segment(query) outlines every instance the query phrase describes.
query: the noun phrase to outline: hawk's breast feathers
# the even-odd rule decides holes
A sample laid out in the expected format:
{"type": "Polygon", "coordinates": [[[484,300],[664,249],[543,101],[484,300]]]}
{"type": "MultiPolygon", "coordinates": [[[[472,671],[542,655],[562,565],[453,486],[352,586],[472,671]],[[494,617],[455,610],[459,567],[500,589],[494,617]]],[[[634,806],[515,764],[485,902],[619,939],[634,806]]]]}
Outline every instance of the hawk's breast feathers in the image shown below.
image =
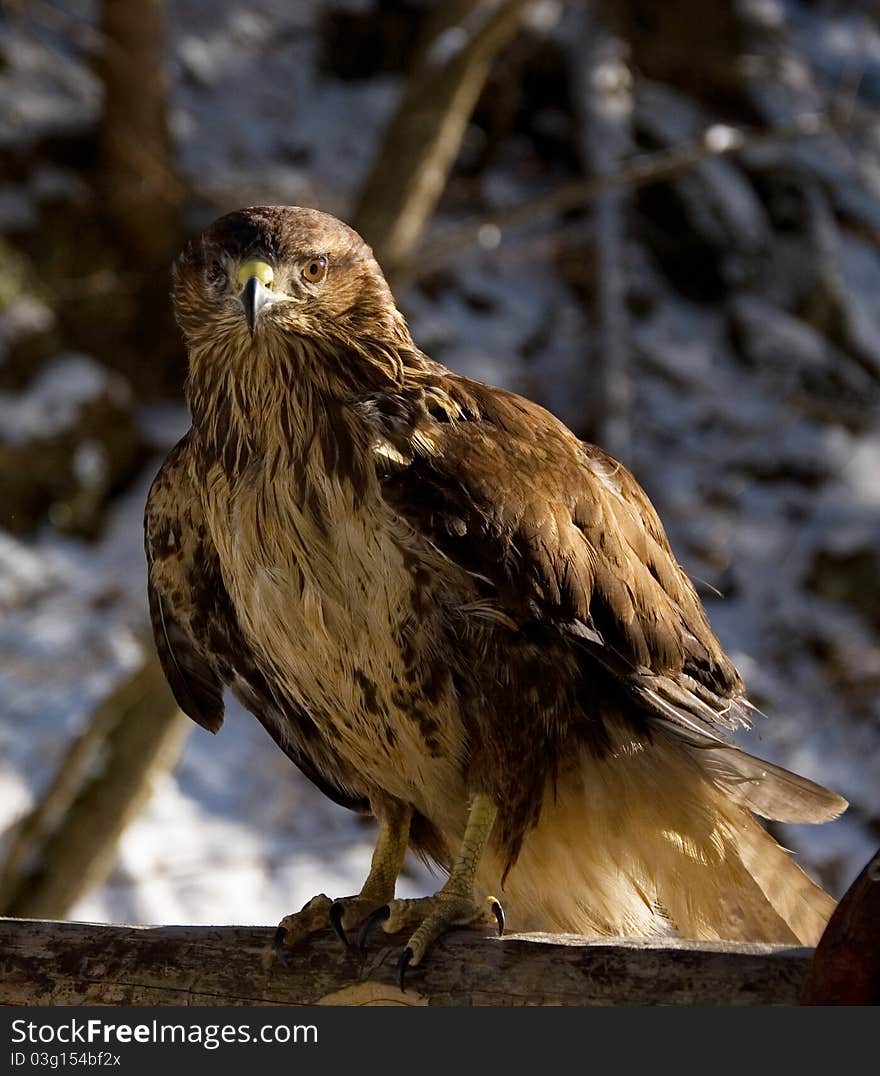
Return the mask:
{"type": "Polygon", "coordinates": [[[228,689],[253,713],[301,771],[335,802],[357,810],[368,809],[364,796],[345,784],[346,767],[326,746],[308,714],[296,707],[289,699],[282,699],[262,672],[258,660],[242,632],[223,580],[217,551],[207,525],[199,493],[189,478],[191,435],[187,434],[170,453],[150,489],[145,514],[145,546],[148,568],[148,597],[153,633],[160,661],[180,709],[205,729],[217,733],[224,719],[223,690],[228,689]]]}

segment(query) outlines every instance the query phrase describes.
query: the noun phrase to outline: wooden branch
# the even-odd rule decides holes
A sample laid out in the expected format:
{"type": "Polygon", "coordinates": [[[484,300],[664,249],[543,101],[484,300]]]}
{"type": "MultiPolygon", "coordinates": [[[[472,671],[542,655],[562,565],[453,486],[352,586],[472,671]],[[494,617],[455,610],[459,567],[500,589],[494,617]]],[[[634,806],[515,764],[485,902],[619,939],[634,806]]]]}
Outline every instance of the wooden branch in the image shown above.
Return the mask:
{"type": "Polygon", "coordinates": [[[439,229],[436,237],[429,235],[414,257],[406,263],[406,272],[413,277],[421,277],[447,263],[465,248],[480,242],[480,235],[490,231],[496,241],[498,232],[532,224],[545,218],[588,206],[610,191],[634,190],[672,179],[691,170],[705,161],[832,134],[844,135],[880,125],[880,112],[871,110],[841,116],[836,113],[808,113],[798,117],[790,124],[763,131],[758,131],[715,125],[708,128],[701,139],[690,144],[636,156],[617,171],[567,183],[514,207],[503,209],[439,229]]]}
{"type": "Polygon", "coordinates": [[[125,253],[137,263],[146,262],[145,272],[156,266],[164,266],[178,244],[179,216],[185,189],[176,171],[168,122],[168,88],[165,70],[165,0],[106,0],[101,6],[101,47],[95,67],[104,91],[104,111],[99,127],[99,185],[102,193],[104,214],[125,253]]]}
{"type": "Polygon", "coordinates": [[[391,283],[421,238],[424,227],[442,193],[460,147],[469,120],[487,78],[494,58],[513,38],[531,0],[462,0],[440,6],[431,27],[433,41],[425,48],[407,82],[402,99],[380,145],[361,194],[351,223],[369,242],[391,283]]]}
{"type": "Polygon", "coordinates": [[[115,862],[118,840],[127,824],[141,812],[151,796],[155,780],[175,766],[192,724],[177,707],[155,655],[104,700],[68,751],[42,799],[17,828],[0,871],[0,913],[18,916],[64,916],[83,894],[102,883],[115,862]]]}
{"type": "Polygon", "coordinates": [[[405,938],[376,938],[364,955],[354,948],[344,951],[331,931],[321,932],[288,955],[286,965],[274,958],[271,947],[274,930],[260,927],[133,927],[2,919],[0,925],[0,1001],[4,1005],[191,1005],[390,1004],[423,1005],[795,1004],[813,950],[764,944],[616,940],[599,942],[572,935],[524,934],[500,938],[468,931],[453,932],[431,952],[424,967],[411,970],[405,994],[396,986],[396,967],[405,938]]]}

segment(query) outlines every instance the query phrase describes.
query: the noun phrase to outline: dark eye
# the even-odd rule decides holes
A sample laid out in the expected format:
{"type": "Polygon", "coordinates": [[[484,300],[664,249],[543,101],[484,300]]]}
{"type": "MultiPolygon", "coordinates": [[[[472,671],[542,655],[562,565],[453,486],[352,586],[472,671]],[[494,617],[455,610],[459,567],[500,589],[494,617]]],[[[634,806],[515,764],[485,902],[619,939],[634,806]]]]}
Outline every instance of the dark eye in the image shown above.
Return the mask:
{"type": "Polygon", "coordinates": [[[302,270],[302,277],[306,282],[314,284],[322,282],[327,273],[328,263],[326,256],[319,256],[312,259],[302,270]]]}
{"type": "Polygon", "coordinates": [[[208,282],[211,286],[219,289],[226,286],[228,275],[221,262],[215,259],[209,264],[206,274],[208,282]]]}

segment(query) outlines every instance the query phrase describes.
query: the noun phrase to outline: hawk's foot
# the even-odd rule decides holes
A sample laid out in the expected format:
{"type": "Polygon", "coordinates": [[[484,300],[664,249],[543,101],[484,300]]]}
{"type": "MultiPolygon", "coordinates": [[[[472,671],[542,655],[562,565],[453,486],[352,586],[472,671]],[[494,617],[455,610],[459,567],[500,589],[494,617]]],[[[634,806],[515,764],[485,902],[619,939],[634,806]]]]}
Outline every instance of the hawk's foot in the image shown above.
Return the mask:
{"type": "Polygon", "coordinates": [[[488,795],[478,793],[471,801],[463,838],[449,877],[442,889],[431,897],[408,900],[392,900],[378,909],[365,922],[358,938],[362,948],[373,926],[380,921],[386,934],[414,928],[399,964],[399,980],[402,991],[407,968],[419,964],[433,943],[452,926],[479,926],[495,920],[500,934],[503,930],[504,918],[500,903],[491,896],[481,903],[474,898],[474,884],[477,866],[497,815],[497,807],[488,795]]]}
{"type": "Polygon", "coordinates": [[[406,968],[419,964],[434,942],[453,926],[480,926],[495,921],[500,935],[503,931],[504,918],[500,903],[493,896],[481,903],[473,897],[476,868],[497,814],[497,809],[488,795],[480,794],[472,799],[460,848],[446,884],[432,897],[403,900],[393,899],[396,878],[402,864],[408,836],[411,810],[398,804],[385,805],[380,818],[380,831],[367,880],[359,896],[332,901],[323,893],[311,899],[301,911],[282,920],[276,932],[276,952],[289,948],[314,931],[331,926],[346,945],[345,930],[359,922],[370,908],[379,908],[366,917],[358,937],[362,949],[373,926],[381,922],[386,933],[413,930],[400,962],[400,982],[402,990],[406,968]]]}
{"type": "Polygon", "coordinates": [[[299,912],[286,916],[276,929],[275,950],[285,950],[295,946],[311,933],[331,927],[345,947],[351,946],[345,932],[359,926],[376,906],[378,900],[384,899],[382,894],[364,891],[360,894],[332,900],[324,894],[320,894],[311,899],[299,912]]]}
{"type": "Polygon", "coordinates": [[[285,917],[276,929],[275,950],[280,953],[296,945],[311,933],[331,927],[345,946],[349,945],[345,932],[358,926],[375,907],[393,899],[397,877],[401,868],[407,845],[411,814],[411,809],[406,805],[390,801],[375,805],[375,812],[380,824],[378,838],[372,857],[370,871],[360,894],[332,900],[324,894],[313,897],[299,912],[285,917]]]}
{"type": "Polygon", "coordinates": [[[283,917],[276,930],[274,944],[276,952],[280,954],[296,945],[310,934],[326,928],[331,925],[330,912],[334,902],[324,894],[319,894],[308,901],[300,911],[283,917]]]}
{"type": "Polygon", "coordinates": [[[407,968],[419,965],[431,946],[449,929],[456,926],[473,927],[496,925],[500,936],[504,928],[504,914],[500,903],[493,895],[478,903],[471,894],[463,894],[444,889],[430,897],[392,901],[374,911],[364,922],[359,933],[358,942],[361,949],[365,948],[371,930],[379,923],[387,934],[413,930],[402,955],[399,966],[400,987],[404,990],[404,981],[407,968]]]}

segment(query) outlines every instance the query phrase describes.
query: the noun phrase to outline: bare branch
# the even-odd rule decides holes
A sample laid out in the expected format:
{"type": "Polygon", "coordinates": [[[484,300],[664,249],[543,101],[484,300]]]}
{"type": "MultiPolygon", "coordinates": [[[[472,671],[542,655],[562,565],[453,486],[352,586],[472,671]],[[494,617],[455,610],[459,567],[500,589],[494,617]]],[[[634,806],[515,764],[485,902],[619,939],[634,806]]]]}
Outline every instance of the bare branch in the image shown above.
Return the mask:
{"type": "Polygon", "coordinates": [[[103,881],[115,862],[117,841],[128,823],[138,814],[150,797],[155,777],[171,770],[176,762],[190,725],[173,700],[157,658],[152,660],[111,694],[96,710],[85,730],[70,748],[41,802],[19,825],[0,873],[0,910],[12,915],[64,916],[81,896],[103,881]]]}
{"type": "Polygon", "coordinates": [[[443,16],[405,88],[404,94],[375,158],[353,218],[353,225],[372,245],[389,278],[414,250],[440,197],[460,147],[466,127],[487,77],[494,57],[512,39],[531,0],[469,0],[463,3],[439,6],[443,16]]]}
{"type": "Polygon", "coordinates": [[[806,113],[790,124],[765,131],[751,131],[719,125],[709,126],[699,141],[688,145],[639,156],[614,173],[571,182],[513,208],[486,214],[445,230],[442,238],[428,239],[421,251],[404,266],[404,275],[417,278],[434,270],[467,247],[480,242],[481,234],[491,233],[496,244],[498,231],[528,225],[547,217],[587,206],[603,194],[613,191],[639,188],[669,180],[710,159],[724,157],[752,150],[835,133],[841,134],[880,125],[880,112],[864,112],[854,115],[830,113],[806,113]]]}
{"type": "Polygon", "coordinates": [[[136,260],[145,260],[148,266],[164,264],[177,244],[178,216],[183,199],[183,187],[176,172],[168,124],[168,91],[165,73],[165,25],[163,0],[136,2],[129,0],[105,0],[102,6],[101,43],[96,70],[104,87],[104,110],[99,129],[99,178],[106,216],[118,234],[121,246],[136,260]]]}
{"type": "MultiPolygon", "coordinates": [[[[593,212],[597,282],[591,301],[597,331],[592,335],[591,376],[591,401],[584,401],[585,411],[591,415],[590,436],[618,459],[628,460],[630,449],[630,415],[633,393],[629,370],[629,321],[626,303],[624,218],[626,206],[625,192],[619,188],[603,192],[595,201],[593,212]]],[[[633,83],[622,41],[596,24],[588,12],[572,12],[569,53],[581,163],[586,173],[607,177],[619,173],[622,161],[632,150],[633,83]]]]}

